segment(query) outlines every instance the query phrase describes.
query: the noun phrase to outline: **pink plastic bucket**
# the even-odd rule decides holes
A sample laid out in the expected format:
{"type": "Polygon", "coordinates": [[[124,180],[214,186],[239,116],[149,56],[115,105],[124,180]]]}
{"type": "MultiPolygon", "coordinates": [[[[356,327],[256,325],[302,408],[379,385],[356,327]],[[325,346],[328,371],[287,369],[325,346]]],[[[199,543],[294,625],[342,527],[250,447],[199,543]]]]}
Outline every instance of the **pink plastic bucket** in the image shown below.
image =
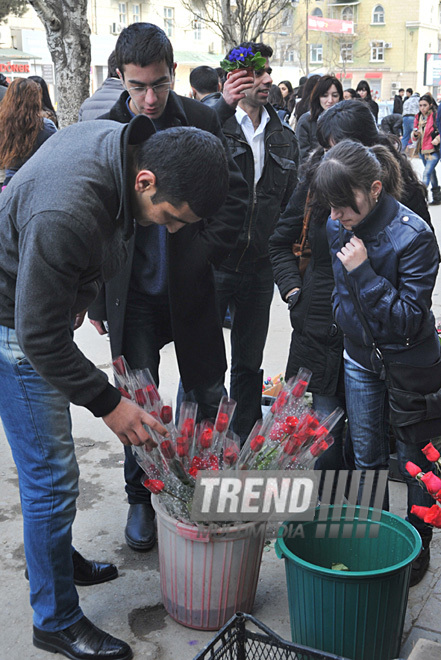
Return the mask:
{"type": "Polygon", "coordinates": [[[173,619],[188,627],[204,630],[218,630],[238,611],[250,613],[254,602],[265,538],[265,523],[246,523],[228,528],[212,527],[208,530],[180,522],[168,515],[156,496],[151,498],[157,517],[161,590],[164,607],[173,619]]]}

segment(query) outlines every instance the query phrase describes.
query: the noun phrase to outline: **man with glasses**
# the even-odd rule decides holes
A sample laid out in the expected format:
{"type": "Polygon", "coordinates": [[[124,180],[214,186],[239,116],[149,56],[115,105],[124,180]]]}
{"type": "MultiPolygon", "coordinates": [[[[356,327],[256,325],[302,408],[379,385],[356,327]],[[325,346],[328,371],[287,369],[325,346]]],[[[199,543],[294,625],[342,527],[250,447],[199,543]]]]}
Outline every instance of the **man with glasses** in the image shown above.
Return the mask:
{"type": "MultiPolygon", "coordinates": [[[[137,227],[131,244],[128,265],[121,275],[105,285],[98,302],[89,309],[89,316],[99,333],[105,334],[104,320],[108,323],[112,355],[124,355],[132,369],[149,368],[155,380],[159,381],[159,351],[167,342],[174,341],[182,383],[186,393],[196,399],[202,417],[213,417],[222,394],[226,362],[221,322],[217,312],[212,264],[219,265],[234,246],[245,216],[248,188],[229,153],[216,112],[196,101],[176,95],[172,90],[176,66],[171,43],[162,29],[150,23],[135,23],[121,31],[115,49],[118,72],[126,90],[105,117],[123,123],[129,122],[133,116],[143,114],[150,118],[158,132],[172,126],[196,126],[217,135],[225,144],[230,170],[229,190],[226,202],[217,214],[168,237],[162,227],[137,227]]],[[[150,493],[141,485],[142,473],[129,449],[125,450],[125,475],[129,506],[125,537],[130,548],[144,552],[155,544],[154,512],[150,502],[150,493]]]]}

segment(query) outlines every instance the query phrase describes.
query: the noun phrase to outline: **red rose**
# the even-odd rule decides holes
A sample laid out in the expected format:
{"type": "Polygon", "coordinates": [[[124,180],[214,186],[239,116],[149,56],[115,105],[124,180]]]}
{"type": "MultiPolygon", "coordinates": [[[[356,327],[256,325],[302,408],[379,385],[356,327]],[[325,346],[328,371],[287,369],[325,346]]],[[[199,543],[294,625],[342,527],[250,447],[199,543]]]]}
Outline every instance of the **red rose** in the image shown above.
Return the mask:
{"type": "Polygon", "coordinates": [[[217,417],[216,424],[216,430],[220,433],[221,433],[226,430],[229,424],[229,417],[226,413],[222,413],[220,412],[217,417]]]}
{"type": "Polygon", "coordinates": [[[411,476],[415,478],[418,477],[416,476],[422,473],[422,469],[412,462],[411,463],[410,461],[406,463],[406,469],[411,476]]]}
{"type": "Polygon", "coordinates": [[[147,399],[142,389],[136,389],[135,392],[135,400],[138,405],[142,406],[146,404],[147,403],[147,399]]]}
{"type": "Polygon", "coordinates": [[[439,478],[431,472],[426,472],[421,478],[427,489],[430,494],[435,496],[441,489],[441,479],[439,478]]]}
{"type": "Polygon", "coordinates": [[[321,455],[322,453],[328,449],[328,443],[324,440],[318,440],[320,441],[315,441],[311,447],[310,448],[310,452],[312,456],[317,457],[321,455]]]}
{"type": "Polygon", "coordinates": [[[195,480],[196,478],[198,473],[198,469],[195,467],[191,467],[188,471],[191,477],[192,476],[195,480]]]}
{"type": "Polygon", "coordinates": [[[238,446],[234,443],[229,447],[225,449],[223,457],[225,463],[230,466],[236,463],[239,454],[239,450],[238,446]]]}
{"type": "Polygon", "coordinates": [[[211,447],[212,443],[213,436],[213,432],[211,429],[207,428],[205,430],[201,432],[199,440],[200,444],[202,448],[207,449],[211,447]]]}
{"type": "Polygon", "coordinates": [[[271,408],[271,413],[275,413],[281,410],[286,403],[288,398],[288,395],[286,391],[281,391],[278,396],[271,408]]]}
{"type": "Polygon", "coordinates": [[[303,380],[299,380],[295,385],[292,391],[292,395],[295,397],[299,398],[303,396],[308,386],[308,382],[303,380]]]}
{"type": "Polygon", "coordinates": [[[188,418],[183,421],[181,432],[185,435],[189,437],[193,436],[194,432],[194,421],[192,418],[188,418]]]}
{"type": "Polygon", "coordinates": [[[262,447],[265,441],[265,437],[261,435],[257,435],[251,440],[250,445],[250,447],[252,451],[257,453],[262,447]]]}
{"type": "Polygon", "coordinates": [[[434,447],[432,443],[427,444],[422,450],[429,462],[430,462],[434,463],[438,461],[440,457],[440,454],[438,450],[434,447]]]}
{"type": "Polygon", "coordinates": [[[411,513],[415,515],[424,521],[426,515],[430,508],[416,505],[412,505],[411,509],[411,513]]]}
{"type": "Polygon", "coordinates": [[[189,443],[186,437],[184,442],[179,442],[179,437],[177,443],[176,447],[176,451],[179,457],[184,458],[182,457],[188,456],[189,450],[189,443]]]}
{"type": "Polygon", "coordinates": [[[122,387],[118,387],[118,389],[122,396],[125,398],[131,399],[131,395],[122,387]]]}
{"type": "Polygon", "coordinates": [[[198,470],[203,468],[203,465],[204,461],[198,456],[194,456],[192,460],[191,466],[192,468],[196,468],[198,470]]]}
{"type": "Polygon", "coordinates": [[[208,461],[206,465],[206,468],[212,470],[219,470],[219,463],[217,455],[211,454],[208,459],[208,461]]]}
{"type": "Polygon", "coordinates": [[[438,528],[441,527],[441,507],[435,504],[427,510],[427,512],[424,518],[424,522],[438,528]]]}
{"type": "Polygon", "coordinates": [[[115,369],[116,372],[120,375],[126,375],[126,370],[124,358],[121,356],[113,360],[113,365],[115,369]]]}
{"type": "Polygon", "coordinates": [[[153,405],[156,401],[160,401],[160,396],[158,391],[155,385],[154,384],[150,384],[146,386],[145,391],[149,398],[151,405],[153,405]]]}
{"type": "Polygon", "coordinates": [[[164,488],[164,484],[161,480],[145,479],[143,483],[144,486],[153,494],[159,494],[164,488]]]}
{"type": "Polygon", "coordinates": [[[291,456],[295,453],[299,446],[297,441],[290,438],[283,444],[283,449],[284,453],[290,456],[291,456]]]}
{"type": "Polygon", "coordinates": [[[160,415],[161,419],[164,424],[169,424],[172,420],[172,407],[167,405],[163,405],[161,409],[160,415]]]}
{"type": "Polygon", "coordinates": [[[161,452],[166,459],[173,459],[175,455],[175,451],[172,444],[170,440],[165,440],[160,444],[160,448],[161,452]]]}

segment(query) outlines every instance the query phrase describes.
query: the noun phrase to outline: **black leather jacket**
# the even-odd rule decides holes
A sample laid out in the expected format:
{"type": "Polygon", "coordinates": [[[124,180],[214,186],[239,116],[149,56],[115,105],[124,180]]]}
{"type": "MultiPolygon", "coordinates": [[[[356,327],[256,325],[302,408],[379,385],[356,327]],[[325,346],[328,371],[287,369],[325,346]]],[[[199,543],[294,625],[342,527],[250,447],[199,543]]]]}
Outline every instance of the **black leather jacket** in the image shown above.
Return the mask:
{"type": "Polygon", "coordinates": [[[261,177],[254,188],[254,159],[252,150],[245,137],[234,115],[223,123],[223,131],[234,159],[248,184],[249,190],[248,206],[245,221],[236,246],[222,266],[226,269],[245,272],[255,267],[257,261],[268,258],[268,241],[273,232],[281,211],[283,211],[297,183],[298,149],[297,139],[289,126],[282,124],[274,109],[268,103],[265,107],[271,117],[265,128],[265,160],[261,177]]]}

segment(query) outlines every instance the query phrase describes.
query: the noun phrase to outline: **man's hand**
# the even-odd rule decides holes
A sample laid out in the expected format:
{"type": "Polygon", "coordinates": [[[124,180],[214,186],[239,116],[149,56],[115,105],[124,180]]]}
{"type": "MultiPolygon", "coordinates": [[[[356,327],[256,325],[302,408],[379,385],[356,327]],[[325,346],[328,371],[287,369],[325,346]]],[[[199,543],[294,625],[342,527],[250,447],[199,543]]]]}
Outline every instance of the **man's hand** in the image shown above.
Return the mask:
{"type": "Polygon", "coordinates": [[[253,86],[254,82],[254,77],[249,75],[245,69],[240,69],[228,73],[227,78],[224,84],[223,93],[223,97],[226,103],[231,107],[235,109],[240,100],[245,97],[245,91],[253,86]]]}
{"type": "Polygon", "coordinates": [[[76,314],[76,315],[73,328],[74,331],[81,327],[83,323],[85,315],[87,311],[87,309],[86,309],[76,314]]]}
{"type": "Polygon", "coordinates": [[[149,448],[157,447],[157,443],[152,438],[149,434],[144,425],[150,427],[163,436],[169,435],[166,429],[154,418],[137,405],[123,397],[120,402],[112,412],[102,418],[106,424],[118,437],[121,442],[125,445],[145,445],[149,448]]]}
{"type": "Polygon", "coordinates": [[[367,251],[363,242],[363,241],[355,236],[354,235],[351,239],[336,255],[342,263],[348,272],[350,272],[359,266],[368,259],[367,251]]]}
{"type": "Polygon", "coordinates": [[[104,335],[108,333],[107,332],[104,326],[103,321],[98,321],[90,319],[89,318],[90,323],[95,327],[97,331],[100,335],[104,335]]]}

